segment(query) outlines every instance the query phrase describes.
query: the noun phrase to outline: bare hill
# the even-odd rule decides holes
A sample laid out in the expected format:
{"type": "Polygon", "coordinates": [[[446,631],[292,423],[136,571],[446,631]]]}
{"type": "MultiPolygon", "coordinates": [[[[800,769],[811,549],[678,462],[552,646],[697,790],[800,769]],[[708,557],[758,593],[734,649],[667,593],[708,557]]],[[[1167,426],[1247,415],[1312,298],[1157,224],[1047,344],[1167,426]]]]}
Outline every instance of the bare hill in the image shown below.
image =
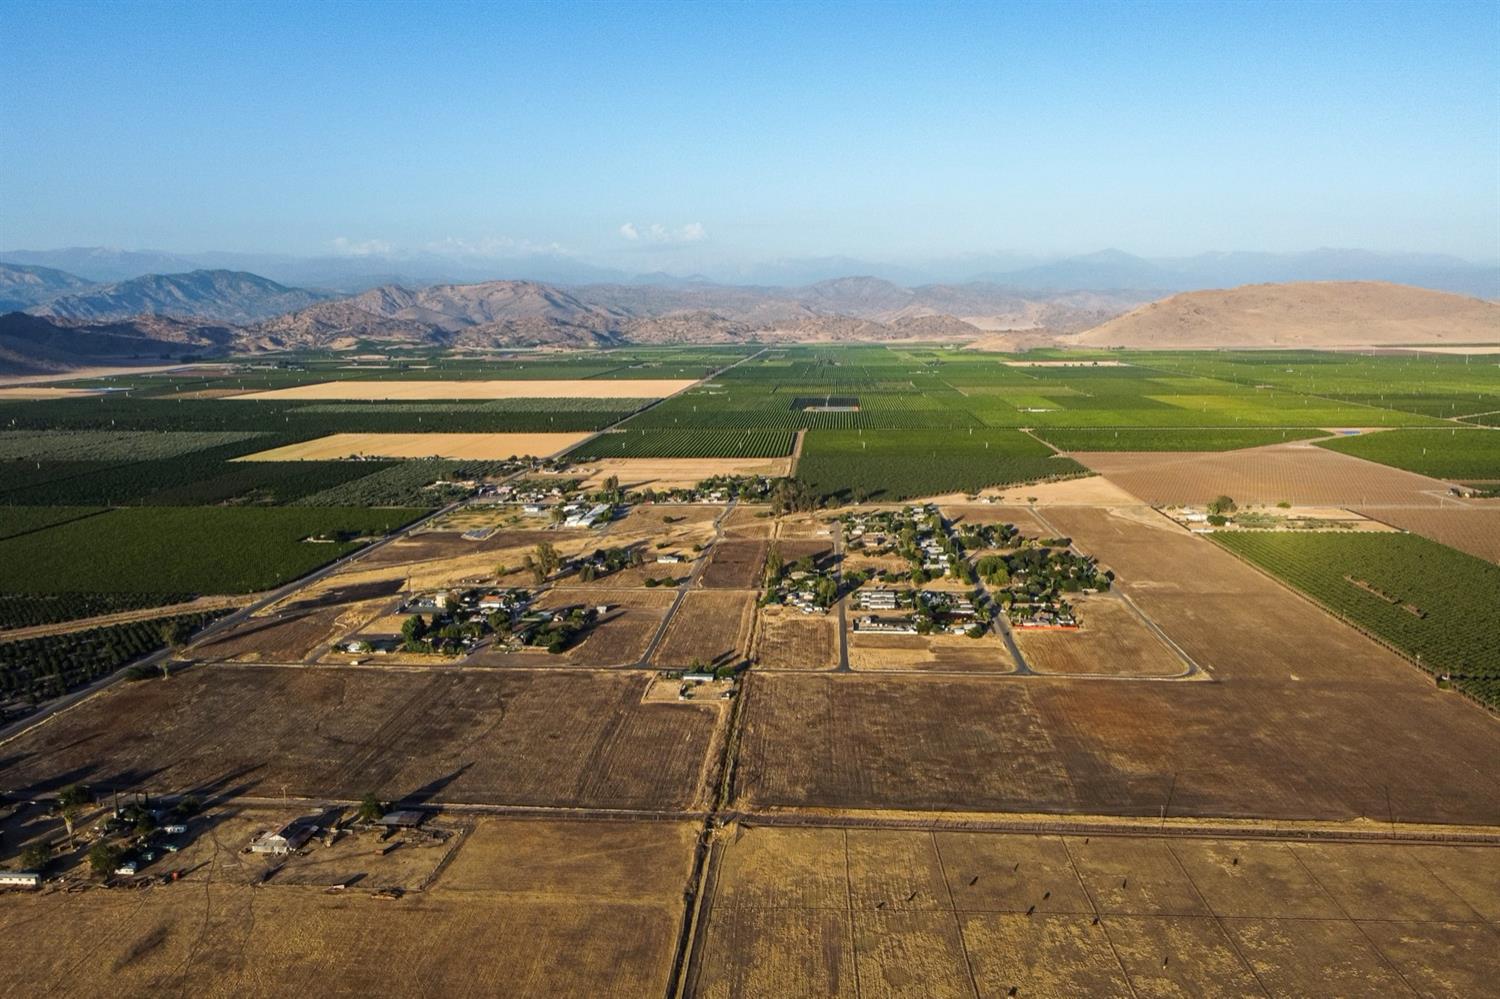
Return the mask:
{"type": "Polygon", "coordinates": [[[201,270],[180,274],[148,275],[113,284],[94,287],[53,298],[30,310],[36,314],[67,320],[102,322],[124,320],[141,314],[234,323],[253,322],[304,307],[329,297],[327,293],[291,288],[251,273],[223,270],[201,270]]]}
{"type": "Polygon", "coordinates": [[[1419,344],[1500,342],[1500,304],[1455,294],[1380,282],[1308,282],[1304,283],[1252,285],[1232,289],[1188,292],[1146,305],[1079,334],[1061,338],[1071,345],[1146,348],[1180,348],[1277,347],[1310,348],[1419,344]]]}

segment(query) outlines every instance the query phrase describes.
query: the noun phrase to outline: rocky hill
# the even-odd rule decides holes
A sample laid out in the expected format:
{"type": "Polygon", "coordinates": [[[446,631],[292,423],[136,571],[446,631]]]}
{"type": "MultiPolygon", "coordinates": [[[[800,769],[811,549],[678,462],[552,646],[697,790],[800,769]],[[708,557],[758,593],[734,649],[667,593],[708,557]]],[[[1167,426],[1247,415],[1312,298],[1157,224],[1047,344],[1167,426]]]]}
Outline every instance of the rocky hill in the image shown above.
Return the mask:
{"type": "Polygon", "coordinates": [[[40,266],[24,265],[0,262],[0,313],[31,307],[62,295],[91,287],[91,283],[75,275],[59,270],[40,266]]]}
{"type": "Polygon", "coordinates": [[[1146,305],[1079,334],[1062,338],[1065,343],[1081,346],[1152,348],[1278,347],[1309,348],[1427,344],[1500,343],[1500,304],[1450,293],[1379,282],[1306,282],[1242,286],[1234,289],[1188,292],[1146,305]]]}
{"type": "Polygon", "coordinates": [[[30,309],[35,314],[69,320],[98,322],[120,320],[142,315],[156,315],[239,324],[252,323],[305,307],[331,297],[330,293],[291,288],[247,272],[220,270],[201,270],[178,274],[153,274],[111,284],[94,286],[56,297],[30,309]]]}
{"type": "Polygon", "coordinates": [[[177,361],[185,354],[222,353],[237,346],[242,331],[234,327],[158,317],[107,323],[74,323],[18,312],[0,315],[0,374],[29,374],[62,371],[84,366],[177,361]]]}

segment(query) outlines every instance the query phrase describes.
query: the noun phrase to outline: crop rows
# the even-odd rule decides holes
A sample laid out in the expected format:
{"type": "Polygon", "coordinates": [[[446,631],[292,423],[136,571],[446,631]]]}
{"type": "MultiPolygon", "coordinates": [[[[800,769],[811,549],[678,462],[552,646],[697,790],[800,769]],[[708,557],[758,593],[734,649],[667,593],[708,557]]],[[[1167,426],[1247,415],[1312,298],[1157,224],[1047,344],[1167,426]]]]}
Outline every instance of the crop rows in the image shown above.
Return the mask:
{"type": "Polygon", "coordinates": [[[1379,463],[1439,478],[1463,480],[1470,479],[1500,479],[1500,432],[1469,428],[1443,430],[1395,431],[1338,438],[1320,443],[1323,447],[1379,463]]]}
{"type": "Polygon", "coordinates": [[[1304,592],[1340,616],[1419,661],[1422,667],[1435,674],[1449,674],[1456,680],[1500,680],[1500,614],[1500,567],[1414,535],[1383,533],[1216,532],[1213,539],[1304,592]]]}
{"type": "Polygon", "coordinates": [[[424,512],[410,509],[215,507],[131,507],[77,520],[0,541],[0,594],[94,593],[99,592],[233,594],[266,590],[295,578],[362,546],[364,538],[386,534],[424,512]]]}
{"type": "Polygon", "coordinates": [[[140,621],[0,644],[0,692],[6,700],[25,700],[33,704],[42,699],[59,696],[111,673],[128,663],[165,647],[164,628],[175,621],[190,631],[196,631],[227,610],[140,621]]]}
{"type": "Polygon", "coordinates": [[[1075,429],[1045,428],[1036,430],[1034,435],[1064,451],[1222,451],[1261,446],[1306,439],[1325,435],[1324,431],[1313,429],[1201,429],[1197,428],[1107,429],[1075,429]]]}
{"type": "Polygon", "coordinates": [[[341,463],[378,470],[294,500],[290,505],[310,507],[438,507],[459,497],[464,491],[448,487],[432,487],[437,481],[468,477],[504,475],[513,469],[509,462],[439,459],[412,459],[393,462],[347,462],[341,463]]]}
{"type": "Polygon", "coordinates": [[[83,431],[58,430],[54,431],[0,431],[0,461],[14,460],[29,461],[136,461],[167,458],[255,438],[262,435],[251,431],[210,432],[83,431]]]}
{"type": "Polygon", "coordinates": [[[779,457],[791,454],[794,436],[789,430],[751,430],[645,429],[620,431],[603,434],[581,445],[567,456],[576,460],[620,457],[700,458],[737,457],[779,457]]]}
{"type": "Polygon", "coordinates": [[[193,594],[177,593],[102,593],[69,592],[45,594],[18,594],[0,593],[0,630],[39,626],[184,602],[194,598],[193,594]]]}
{"type": "Polygon", "coordinates": [[[938,431],[809,432],[805,440],[797,474],[815,494],[849,500],[895,501],[917,496],[974,491],[990,486],[1008,485],[1087,473],[1083,466],[1067,458],[1054,456],[1046,445],[1019,432],[1002,430],[954,430],[938,431]]]}

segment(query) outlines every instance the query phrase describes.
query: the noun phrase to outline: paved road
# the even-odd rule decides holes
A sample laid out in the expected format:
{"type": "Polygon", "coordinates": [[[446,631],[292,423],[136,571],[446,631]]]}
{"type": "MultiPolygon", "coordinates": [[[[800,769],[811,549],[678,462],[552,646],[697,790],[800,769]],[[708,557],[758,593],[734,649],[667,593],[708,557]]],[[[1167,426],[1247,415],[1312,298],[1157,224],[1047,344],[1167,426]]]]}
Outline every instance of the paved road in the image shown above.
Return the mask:
{"type": "Polygon", "coordinates": [[[671,605],[639,661],[632,666],[638,669],[653,669],[652,661],[670,624],[675,617],[688,592],[697,583],[723,536],[723,524],[738,502],[738,498],[733,498],[713,523],[715,533],[711,542],[695,562],[687,582],[677,588],[677,592],[671,605]]]}

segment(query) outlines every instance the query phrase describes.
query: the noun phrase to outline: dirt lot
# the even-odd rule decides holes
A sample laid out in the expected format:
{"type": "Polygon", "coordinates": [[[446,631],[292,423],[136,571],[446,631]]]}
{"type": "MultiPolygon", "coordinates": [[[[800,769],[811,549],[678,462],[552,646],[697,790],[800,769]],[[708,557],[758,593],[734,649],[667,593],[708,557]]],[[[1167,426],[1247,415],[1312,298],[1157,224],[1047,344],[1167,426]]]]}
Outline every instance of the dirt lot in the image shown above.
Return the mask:
{"type": "Polygon", "coordinates": [[[785,607],[768,606],[759,609],[754,644],[754,657],[757,668],[818,671],[832,669],[838,665],[837,618],[831,615],[810,615],[785,607]]]}
{"type": "Polygon", "coordinates": [[[240,399],[320,400],[462,400],[556,398],[589,398],[653,399],[672,395],[694,384],[693,380],[655,379],[601,379],[539,380],[347,380],[300,385],[286,388],[245,394],[240,399]]]}
{"type": "Polygon", "coordinates": [[[653,665],[659,668],[680,668],[689,666],[698,661],[713,666],[736,663],[746,658],[756,600],[755,593],[743,591],[718,591],[696,590],[686,595],[655,655],[653,665]]]}
{"type": "Polygon", "coordinates": [[[1219,495],[1229,495],[1240,504],[1347,505],[1357,507],[1411,506],[1440,506],[1449,487],[1443,482],[1300,442],[1226,452],[1153,453],[1111,452],[1077,453],[1070,455],[1139,499],[1153,506],[1206,504],[1219,495]]]}
{"type": "MultiPolygon", "coordinates": [[[[593,822],[586,823],[482,819],[458,846],[452,862],[433,887],[393,900],[376,899],[362,881],[340,894],[281,884],[281,875],[259,888],[224,879],[129,890],[13,896],[0,909],[0,933],[25,933],[34,944],[0,968],[0,992],[31,996],[59,989],[67,994],[277,996],[299,993],[544,996],[593,994],[602,981],[622,995],[661,995],[667,991],[692,854],[693,828],[686,824],[593,822]],[[496,927],[525,927],[522,933],[496,933],[496,927]]],[[[399,859],[405,847],[373,863],[399,859]]]]}
{"type": "Polygon", "coordinates": [[[986,833],[732,827],[721,840],[707,933],[690,974],[691,994],[702,996],[1141,996],[1152,995],[1279,996],[1405,994],[1403,979],[1429,994],[1481,994],[1500,970],[1492,942],[1500,893],[1493,848],[1400,846],[1099,837],[1042,837],[986,833]],[[1363,898],[1381,898],[1379,914],[1370,914],[1363,898]]]}
{"type": "Polygon", "coordinates": [[[1051,631],[1015,628],[1014,637],[1029,667],[1035,672],[1047,674],[1163,677],[1181,675],[1189,668],[1122,600],[1106,595],[1076,597],[1072,600],[1078,612],[1080,628],[1067,631],[1051,631]]]}
{"type": "Polygon", "coordinates": [[[769,542],[762,541],[721,540],[714,545],[707,565],[700,579],[700,585],[706,588],[756,589],[761,584],[769,542]]]}
{"type": "Polygon", "coordinates": [[[340,433],[248,455],[237,461],[270,461],[335,460],[359,456],[373,456],[393,458],[433,458],[496,460],[524,456],[545,457],[565,451],[592,435],[588,433],[340,433]]]}
{"type": "Polygon", "coordinates": [[[736,506],[725,519],[723,526],[726,535],[737,538],[752,539],[769,538],[775,529],[776,521],[771,517],[767,506],[747,505],[742,504],[736,506]]]}
{"type": "Polygon", "coordinates": [[[1500,564],[1500,505],[1461,508],[1453,506],[1425,509],[1386,508],[1359,511],[1383,522],[1489,561],[1500,564]]]}
{"type": "MultiPolygon", "coordinates": [[[[978,639],[953,634],[913,635],[865,633],[851,631],[847,641],[851,668],[860,671],[923,670],[986,673],[1005,673],[1015,671],[1015,662],[998,636],[990,632],[978,639]]],[[[851,620],[860,612],[851,612],[851,620]]]]}
{"type": "Polygon", "coordinates": [[[1500,729],[1482,709],[1438,691],[1411,672],[1392,682],[1186,683],[1037,678],[828,676],[752,672],[747,679],[735,790],[740,806],[1064,812],[1155,816],[1170,799],[1171,813],[1192,816],[1343,819],[1371,817],[1413,821],[1490,823],[1500,811],[1500,784],[1486,763],[1500,751],[1500,729]]]}
{"type": "Polygon", "coordinates": [[[371,789],[390,799],[417,795],[437,801],[606,808],[687,808],[701,799],[709,745],[719,718],[715,713],[639,703],[648,678],[638,673],[465,670],[392,671],[378,668],[221,666],[198,668],[166,680],[113,686],[4,745],[0,787],[37,790],[77,782],[106,787],[145,786],[158,793],[175,790],[356,800],[371,789]]]}
{"type": "Polygon", "coordinates": [[[628,489],[651,487],[661,489],[692,487],[705,479],[718,476],[755,475],[782,477],[790,474],[792,457],[775,458],[617,458],[589,460],[582,464],[568,469],[566,477],[583,477],[585,488],[599,488],[608,477],[617,477],[622,487],[628,489]]]}

